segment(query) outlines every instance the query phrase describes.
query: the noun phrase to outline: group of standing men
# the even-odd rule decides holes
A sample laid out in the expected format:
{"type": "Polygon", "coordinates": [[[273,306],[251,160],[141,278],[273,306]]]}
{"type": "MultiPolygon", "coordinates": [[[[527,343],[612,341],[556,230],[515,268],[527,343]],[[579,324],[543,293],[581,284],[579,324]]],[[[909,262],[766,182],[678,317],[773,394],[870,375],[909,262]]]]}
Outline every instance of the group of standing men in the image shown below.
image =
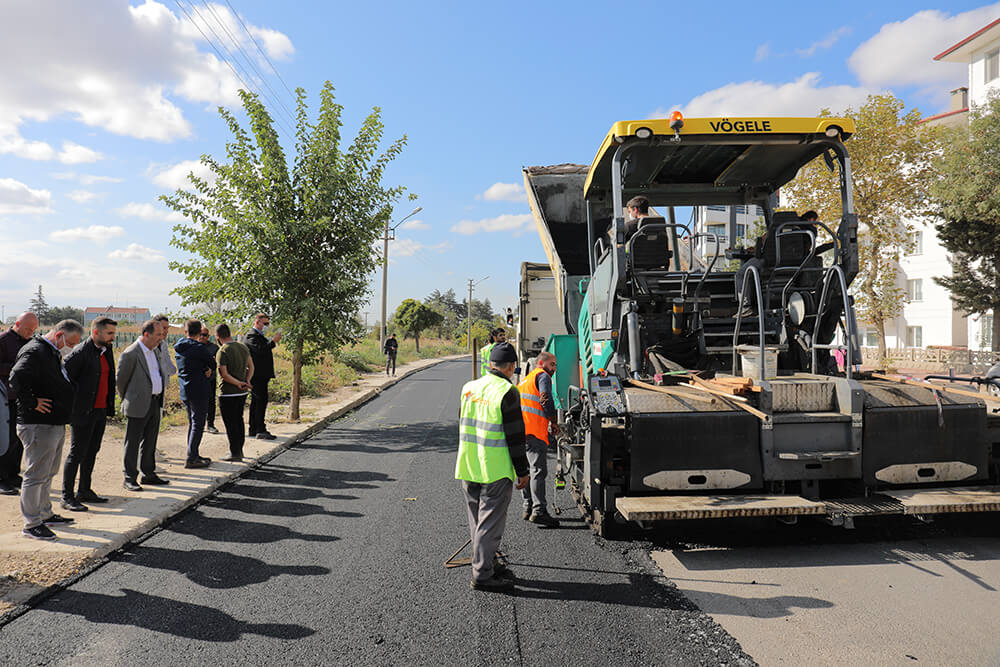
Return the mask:
{"type": "Polygon", "coordinates": [[[245,438],[243,411],[247,395],[251,395],[250,434],[262,439],[275,439],[264,427],[268,382],[274,376],[273,349],[281,334],[269,339],[264,335],[270,320],[266,314],[257,314],[246,345],[233,340],[228,324],[218,325],[215,330],[218,346],[210,343],[208,329],[198,320],[187,320],[184,337],[174,345],[177,365],[171,360],[166,342],[169,325],[166,315],[144,322],[138,339],[123,351],[116,370],[113,349],[118,323],[106,317],[96,318],[87,341],[79,344],[85,332],[80,322],[64,319],[43,336],[32,336],[39,325],[35,314],[28,312],[18,317],[11,329],[0,335],[0,427],[0,494],[19,495],[26,537],[48,540],[56,538],[50,527],[73,523],[73,519],[53,513],[49,496],[52,480],[59,469],[67,424],[71,433],[70,451],[63,466],[62,508],[71,511],[87,511],[86,503],[105,503],[108,499],[97,495],[92,487],[92,475],[108,418],[115,415],[115,393],[121,396],[126,423],[123,458],[124,489],[141,492],[142,486],[170,484],[156,473],[155,453],[165,392],[171,375],[179,375],[181,396],[189,417],[185,468],[204,468],[211,463],[198,450],[210,414],[214,417],[216,376],[222,379],[218,406],[226,429],[230,451],[225,461],[242,461],[245,438]],[[24,476],[19,476],[23,454],[24,476]]]}
{"type": "Polygon", "coordinates": [[[548,352],[539,354],[536,367],[516,387],[511,380],[517,372],[517,355],[513,346],[503,340],[489,345],[488,370],[479,378],[465,384],[462,390],[459,429],[459,446],[455,476],[461,483],[465,499],[473,554],[471,587],[475,590],[504,591],[513,588],[514,576],[510,569],[496,558],[514,488],[521,490],[524,504],[522,518],[545,527],[556,528],[560,522],[547,513],[545,483],[550,434],[559,434],[551,380],[556,371],[556,357],[548,352]]]}

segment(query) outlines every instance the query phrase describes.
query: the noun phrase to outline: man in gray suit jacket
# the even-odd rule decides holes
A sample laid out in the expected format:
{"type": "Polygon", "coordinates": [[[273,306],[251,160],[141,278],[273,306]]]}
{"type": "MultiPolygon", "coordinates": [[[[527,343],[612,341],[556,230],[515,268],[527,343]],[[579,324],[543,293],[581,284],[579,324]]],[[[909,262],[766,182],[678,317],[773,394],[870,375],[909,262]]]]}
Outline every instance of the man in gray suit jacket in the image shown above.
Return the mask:
{"type": "Polygon", "coordinates": [[[122,407],[127,420],[124,448],[124,488],[131,491],[142,491],[137,478],[141,469],[143,484],[157,485],[170,483],[155,474],[155,452],[166,380],[162,375],[159,356],[156,349],[160,339],[160,324],[155,320],[150,320],[143,324],[140,339],[128,347],[120,356],[116,381],[117,390],[122,399],[122,407]]]}

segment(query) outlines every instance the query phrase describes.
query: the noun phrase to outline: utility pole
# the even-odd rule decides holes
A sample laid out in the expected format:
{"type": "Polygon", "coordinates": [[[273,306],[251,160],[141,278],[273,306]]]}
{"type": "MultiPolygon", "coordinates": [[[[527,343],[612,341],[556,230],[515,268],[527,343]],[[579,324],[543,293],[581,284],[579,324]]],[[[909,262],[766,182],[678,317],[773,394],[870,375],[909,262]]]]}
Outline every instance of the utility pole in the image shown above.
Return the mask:
{"type": "Polygon", "coordinates": [[[387,338],[387,316],[386,312],[387,296],[387,277],[388,255],[388,242],[391,240],[390,235],[402,222],[421,211],[423,207],[418,207],[390,228],[390,220],[388,216],[386,217],[385,228],[383,239],[384,243],[383,250],[382,298],[381,302],[380,345],[384,347],[386,336],[387,338]]]}
{"type": "Polygon", "coordinates": [[[472,337],[472,313],[471,309],[472,305],[473,292],[474,286],[486,280],[490,276],[485,276],[476,282],[473,278],[468,280],[469,294],[467,305],[467,324],[468,330],[467,337],[469,350],[471,353],[473,344],[472,337]]]}

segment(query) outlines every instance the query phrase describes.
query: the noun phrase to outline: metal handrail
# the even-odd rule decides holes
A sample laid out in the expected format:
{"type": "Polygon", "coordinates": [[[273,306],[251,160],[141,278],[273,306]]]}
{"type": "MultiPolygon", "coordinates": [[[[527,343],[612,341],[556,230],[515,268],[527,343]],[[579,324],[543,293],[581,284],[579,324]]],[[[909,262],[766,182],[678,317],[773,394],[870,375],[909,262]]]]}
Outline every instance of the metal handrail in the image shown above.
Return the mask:
{"type": "Polygon", "coordinates": [[[850,315],[850,306],[847,293],[847,284],[841,265],[832,265],[827,271],[824,278],[821,296],[817,309],[810,349],[811,353],[811,370],[813,374],[817,374],[817,349],[844,349],[846,353],[845,367],[847,380],[852,378],[854,340],[853,319],[850,315]],[[820,344],[816,343],[823,311],[827,300],[831,279],[834,274],[838,278],[843,302],[846,345],[826,344],[820,344]]]}
{"type": "Polygon", "coordinates": [[[707,264],[697,285],[692,298],[697,299],[705,281],[718,260],[720,253],[720,240],[719,235],[705,232],[700,232],[689,237],[689,263],[693,266],[694,262],[693,249],[693,241],[698,238],[714,239],[715,243],[715,251],[711,263],[707,264]]]}
{"type": "MultiPolygon", "coordinates": [[[[817,235],[814,230],[798,230],[791,233],[805,233],[809,235],[812,242],[809,254],[800,264],[782,288],[781,299],[782,313],[787,312],[787,301],[789,289],[803,269],[816,254],[817,246],[817,235]]],[[[775,253],[776,263],[781,258],[780,247],[781,237],[780,230],[787,226],[804,224],[822,228],[833,238],[835,254],[834,252],[835,263],[839,263],[839,239],[826,224],[818,221],[813,222],[803,221],[790,221],[779,225],[775,229],[775,253]]],[[[783,267],[776,266],[771,278],[783,267]]]]}
{"type": "Polygon", "coordinates": [[[756,266],[749,265],[745,274],[738,303],[737,318],[733,337],[732,368],[733,376],[736,372],[737,349],[743,313],[742,305],[745,299],[749,278],[753,277],[757,300],[759,344],[760,350],[760,363],[761,381],[766,377],[765,340],[762,296],[759,272],[756,266]]]}

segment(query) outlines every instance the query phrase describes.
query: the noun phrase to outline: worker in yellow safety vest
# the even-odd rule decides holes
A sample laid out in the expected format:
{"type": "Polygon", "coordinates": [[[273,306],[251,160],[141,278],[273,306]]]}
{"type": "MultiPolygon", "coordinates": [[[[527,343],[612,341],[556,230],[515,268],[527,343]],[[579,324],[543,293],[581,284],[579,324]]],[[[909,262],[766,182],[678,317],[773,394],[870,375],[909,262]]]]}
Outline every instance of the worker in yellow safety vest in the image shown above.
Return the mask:
{"type": "Polygon", "coordinates": [[[480,349],[480,376],[485,376],[489,371],[489,361],[491,351],[495,344],[506,341],[506,331],[501,326],[490,331],[489,336],[489,342],[480,349]]]}
{"type": "Polygon", "coordinates": [[[556,356],[548,352],[541,352],[537,359],[537,365],[518,386],[521,409],[524,418],[526,437],[526,455],[529,463],[530,485],[522,490],[523,502],[522,518],[544,527],[554,528],[559,526],[559,521],[547,512],[545,480],[547,476],[547,463],[550,427],[558,434],[558,417],[552,394],[552,380],[557,368],[556,356]]]}
{"type": "Polygon", "coordinates": [[[525,453],[525,434],[518,390],[510,381],[516,369],[517,356],[513,346],[507,343],[493,345],[489,361],[490,370],[482,377],[467,383],[462,387],[458,451],[455,476],[461,483],[466,500],[470,535],[473,551],[471,588],[475,590],[500,591],[513,589],[513,574],[506,565],[496,562],[496,552],[503,534],[507,512],[514,488],[521,490],[529,483],[528,463],[525,453]]]}

